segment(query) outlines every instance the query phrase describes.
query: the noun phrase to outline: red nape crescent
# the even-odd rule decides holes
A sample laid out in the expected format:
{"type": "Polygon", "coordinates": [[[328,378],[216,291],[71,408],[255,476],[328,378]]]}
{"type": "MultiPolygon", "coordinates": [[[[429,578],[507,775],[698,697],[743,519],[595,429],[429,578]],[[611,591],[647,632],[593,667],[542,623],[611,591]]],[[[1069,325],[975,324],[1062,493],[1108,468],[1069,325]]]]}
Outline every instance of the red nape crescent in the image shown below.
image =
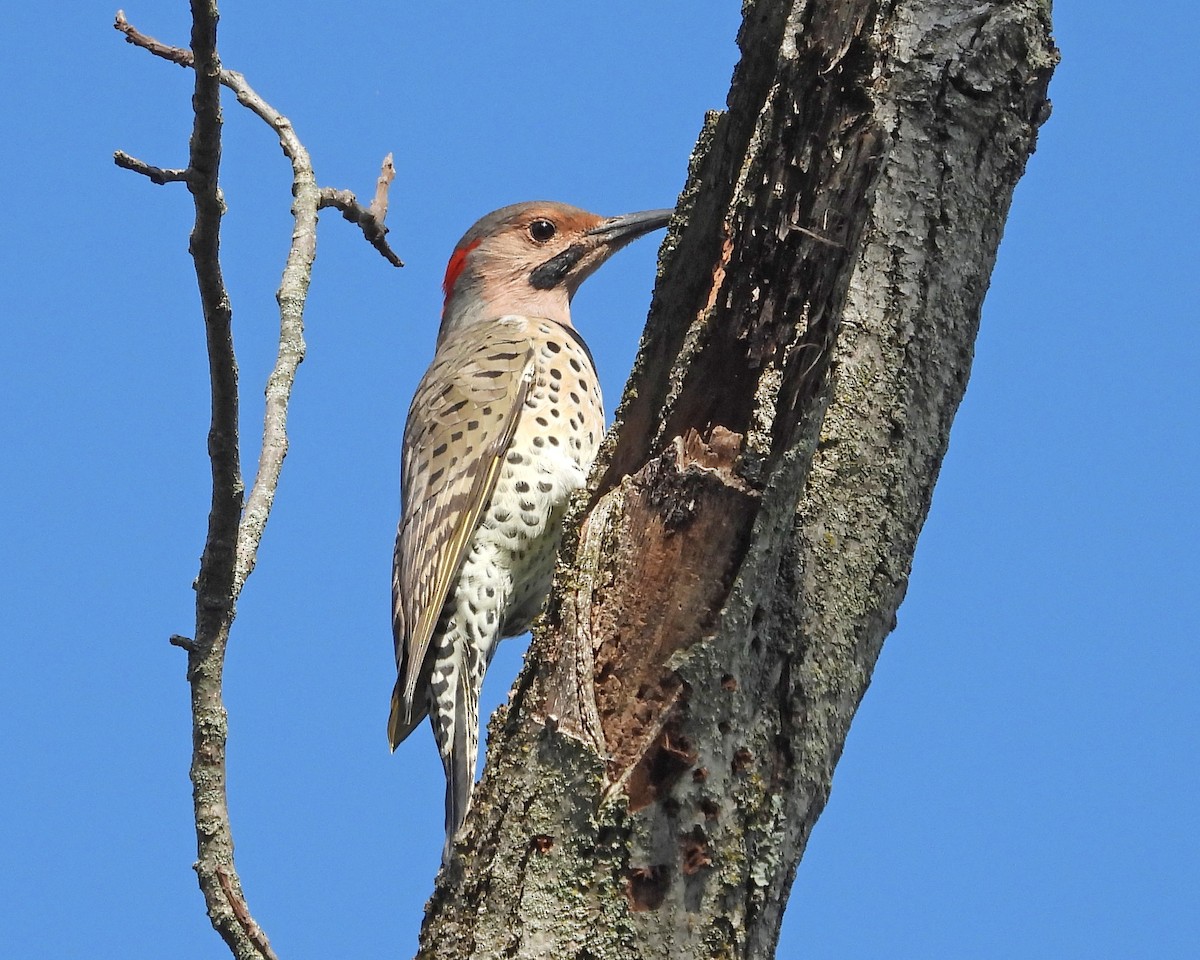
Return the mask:
{"type": "Polygon", "coordinates": [[[457,281],[465,267],[467,255],[481,243],[482,239],[478,238],[454,250],[450,258],[443,281],[444,301],[443,310],[448,302],[457,281]]]}

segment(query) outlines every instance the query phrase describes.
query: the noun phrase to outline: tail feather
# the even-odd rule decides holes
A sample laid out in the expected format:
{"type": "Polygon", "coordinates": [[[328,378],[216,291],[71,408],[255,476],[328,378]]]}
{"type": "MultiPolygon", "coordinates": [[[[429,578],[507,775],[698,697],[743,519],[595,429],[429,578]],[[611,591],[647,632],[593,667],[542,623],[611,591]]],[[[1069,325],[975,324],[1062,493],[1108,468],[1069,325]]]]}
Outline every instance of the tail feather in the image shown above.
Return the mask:
{"type": "Polygon", "coordinates": [[[464,688],[467,684],[458,685],[453,712],[453,724],[447,750],[443,751],[443,762],[447,780],[445,804],[446,842],[443,859],[448,860],[454,837],[462,826],[470,806],[478,751],[478,693],[464,688]]]}
{"type": "Polygon", "coordinates": [[[418,702],[413,704],[411,712],[404,701],[402,690],[402,680],[398,679],[393,689],[388,724],[388,736],[390,747],[393,751],[405,740],[427,715],[429,709],[427,697],[419,696],[418,702]]]}

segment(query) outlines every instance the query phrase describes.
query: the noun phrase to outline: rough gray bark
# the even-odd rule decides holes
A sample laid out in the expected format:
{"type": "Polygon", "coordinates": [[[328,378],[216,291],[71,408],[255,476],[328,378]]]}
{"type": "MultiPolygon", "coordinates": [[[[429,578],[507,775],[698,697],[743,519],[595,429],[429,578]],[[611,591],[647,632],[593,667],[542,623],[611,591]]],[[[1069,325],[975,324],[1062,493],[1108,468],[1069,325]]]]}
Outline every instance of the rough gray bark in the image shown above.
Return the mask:
{"type": "Polygon", "coordinates": [[[790,885],[812,826],[823,807],[846,734],[901,599],[953,417],[967,382],[980,309],[1013,190],[1048,112],[1046,89],[1055,61],[1048,0],[973,3],[960,0],[761,0],[745,3],[739,64],[726,113],[710,117],[695,151],[676,226],[664,245],[649,325],[614,431],[601,456],[577,537],[568,536],[553,596],[509,708],[493,722],[488,766],[455,858],[439,877],[422,932],[420,956],[444,958],[689,958],[772,957],[790,885]]]}

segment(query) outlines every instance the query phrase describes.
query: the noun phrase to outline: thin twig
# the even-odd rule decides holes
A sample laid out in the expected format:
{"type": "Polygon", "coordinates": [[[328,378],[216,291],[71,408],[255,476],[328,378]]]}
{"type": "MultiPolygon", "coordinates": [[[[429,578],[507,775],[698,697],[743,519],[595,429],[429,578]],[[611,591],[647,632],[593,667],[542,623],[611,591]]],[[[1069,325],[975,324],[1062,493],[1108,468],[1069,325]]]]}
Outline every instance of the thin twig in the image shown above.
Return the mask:
{"type": "Polygon", "coordinates": [[[119,150],[114,153],[114,161],[117,166],[145,176],[155,184],[162,185],[171,182],[186,182],[189,175],[187,169],[178,169],[162,168],[150,165],[119,150]]]}
{"type": "Polygon", "coordinates": [[[382,163],[380,176],[377,180],[375,196],[370,205],[369,211],[372,217],[381,225],[386,218],[388,207],[390,186],[395,176],[395,170],[392,153],[388,152],[382,163]]]}
{"type": "MultiPolygon", "coordinates": [[[[221,70],[219,81],[234,93],[238,101],[270,125],[277,133],[283,151],[292,163],[295,188],[303,181],[306,189],[311,181],[312,190],[317,190],[309,156],[296,134],[289,120],[272,107],[251,87],[242,74],[231,70],[221,70]]],[[[378,216],[361,207],[353,193],[323,188],[313,199],[311,226],[315,232],[317,208],[333,205],[342,210],[345,218],[359,225],[365,237],[393,266],[402,267],[403,263],[385,241],[387,229],[383,224],[383,215],[378,216]],[[337,194],[338,202],[323,203],[326,194],[337,194]],[[345,211],[350,207],[357,211],[353,217],[345,211]]],[[[395,172],[388,174],[391,158],[390,153],[384,163],[377,187],[375,203],[380,203],[386,215],[388,185],[395,172]]],[[[308,229],[309,210],[300,211],[301,198],[294,190],[293,212],[297,229],[308,229]]],[[[311,256],[315,258],[315,233],[313,234],[311,256]]],[[[289,272],[285,269],[285,286],[289,272]]],[[[306,195],[304,205],[310,203],[306,195]]],[[[281,285],[280,296],[285,294],[281,285]]],[[[293,264],[289,255],[289,268],[293,264]]],[[[295,238],[292,250],[296,250],[295,238]]]]}
{"type": "Polygon", "coordinates": [[[185,68],[193,66],[193,54],[190,50],[165,44],[139,31],[127,22],[123,10],[118,10],[115,18],[114,27],[125,35],[127,42],[140,47],[155,55],[185,68]]]}
{"type": "Polygon", "coordinates": [[[386,211],[387,200],[386,187],[381,176],[380,180],[381,186],[370,208],[363,208],[350,191],[331,188],[321,188],[318,206],[321,209],[333,207],[341,211],[344,219],[359,226],[364,236],[393,266],[402,267],[403,263],[387,244],[385,237],[387,229],[373,211],[383,194],[382,208],[386,211]]]}

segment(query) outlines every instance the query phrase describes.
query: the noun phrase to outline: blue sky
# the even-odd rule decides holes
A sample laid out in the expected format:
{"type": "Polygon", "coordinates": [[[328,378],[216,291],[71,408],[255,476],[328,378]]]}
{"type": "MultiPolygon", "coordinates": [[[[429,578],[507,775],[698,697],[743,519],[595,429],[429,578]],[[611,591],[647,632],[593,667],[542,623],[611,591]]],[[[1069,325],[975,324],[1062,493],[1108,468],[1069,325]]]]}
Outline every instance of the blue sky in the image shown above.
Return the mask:
{"type": "MultiPolygon", "coordinates": [[[[1196,23],[1191,3],[1128,4],[1059,2],[1056,35],[1064,57],[1051,88],[1054,112],[1017,194],[987,301],[974,369],[895,631],[885,648],[793,890],[779,957],[1185,958],[1200,940],[1200,738],[1196,492],[1200,296],[1196,23]]],[[[383,153],[396,152],[390,238],[409,266],[395,272],[331,211],[323,221],[283,485],[254,576],[243,595],[228,661],[231,802],[239,865],[255,911],[282,956],[410,955],[440,850],[442,773],[424,730],[390,757],[383,739],[392,658],[387,609],[400,431],[409,396],[431,353],[445,260],[456,238],[484,211],[541,196],[613,213],[672,204],[705,109],[721,108],[736,55],[737,2],[479,5],[295,3],[226,4],[221,53],[297,126],[323,184],[369,192],[383,153]]],[[[0,552],[7,641],[0,675],[4,953],[13,956],[220,957],[193,878],[184,657],[166,637],[192,631],[192,590],[207,508],[207,382],[195,288],[186,246],[192,206],[181,186],[158,188],[110,163],[115,148],[167,167],[185,164],[191,75],[123,44],[104,5],[70,3],[0,32],[5,212],[0,230],[4,523],[0,552]]],[[[233,301],[242,377],[246,460],[252,465],[276,323],[273,294],[289,235],[288,169],[268,128],[229,100],[226,111],[224,263],[233,301]]],[[[576,298],[575,318],[595,351],[611,410],[632,360],[654,277],[654,241],[623,251],[576,298]]],[[[125,10],[138,27],[173,43],[187,38],[186,3],[147,0],[125,10]]],[[[512,640],[496,659],[487,689],[489,708],[503,699],[524,646],[512,640]]]]}

